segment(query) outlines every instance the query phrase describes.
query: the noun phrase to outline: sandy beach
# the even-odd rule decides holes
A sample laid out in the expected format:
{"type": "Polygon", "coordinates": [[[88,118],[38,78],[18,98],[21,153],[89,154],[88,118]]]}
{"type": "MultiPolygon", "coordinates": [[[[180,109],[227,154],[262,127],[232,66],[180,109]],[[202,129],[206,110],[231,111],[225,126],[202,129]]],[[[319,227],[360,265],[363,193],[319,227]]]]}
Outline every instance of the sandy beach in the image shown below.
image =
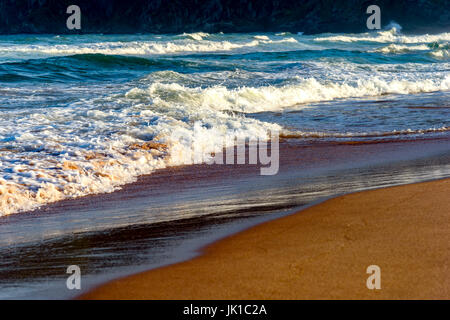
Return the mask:
{"type": "Polygon", "coordinates": [[[205,248],[202,255],[189,261],[134,275],[108,283],[82,296],[83,299],[425,299],[450,299],[450,202],[448,197],[450,190],[450,179],[374,190],[350,194],[335,198],[283,218],[262,224],[213,244],[205,248]],[[378,265],[381,270],[381,290],[369,290],[366,286],[368,275],[365,269],[370,265],[378,265]]]}

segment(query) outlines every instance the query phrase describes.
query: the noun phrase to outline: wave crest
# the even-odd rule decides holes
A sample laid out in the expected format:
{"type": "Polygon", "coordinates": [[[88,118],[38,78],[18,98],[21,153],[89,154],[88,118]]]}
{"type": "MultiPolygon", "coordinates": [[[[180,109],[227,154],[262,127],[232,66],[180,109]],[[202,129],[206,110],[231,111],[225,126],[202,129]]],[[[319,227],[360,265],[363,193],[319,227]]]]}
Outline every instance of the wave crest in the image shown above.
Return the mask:
{"type": "Polygon", "coordinates": [[[322,42],[324,41],[347,42],[368,42],[391,43],[412,44],[429,43],[446,41],[450,41],[450,33],[444,33],[433,35],[428,34],[422,35],[403,35],[394,27],[393,29],[387,30],[370,33],[354,34],[348,35],[338,35],[322,36],[314,38],[314,41],[322,42]]]}
{"type": "Polygon", "coordinates": [[[411,81],[405,80],[385,80],[375,77],[367,80],[345,81],[341,83],[327,82],[320,82],[314,78],[304,79],[297,84],[278,87],[271,86],[261,87],[244,87],[231,89],[221,86],[203,88],[199,87],[191,88],[176,83],[166,84],[156,82],[146,89],[134,88],[126,94],[127,98],[150,100],[156,104],[167,106],[172,105],[181,105],[191,108],[196,108],[220,110],[226,110],[245,113],[251,113],[269,111],[277,111],[290,108],[303,108],[302,104],[345,98],[375,96],[387,94],[404,94],[450,90],[450,75],[443,79],[411,81]]]}

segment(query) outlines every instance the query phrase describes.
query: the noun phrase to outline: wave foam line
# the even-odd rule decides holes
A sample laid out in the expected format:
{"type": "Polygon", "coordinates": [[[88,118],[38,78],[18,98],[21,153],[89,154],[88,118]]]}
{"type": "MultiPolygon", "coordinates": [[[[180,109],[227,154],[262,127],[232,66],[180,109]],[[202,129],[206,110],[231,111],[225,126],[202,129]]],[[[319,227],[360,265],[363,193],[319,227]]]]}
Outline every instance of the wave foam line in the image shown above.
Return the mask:
{"type": "MultiPolygon", "coordinates": [[[[115,126],[107,114],[98,110],[85,112],[85,118],[77,118],[76,113],[84,113],[70,108],[58,110],[63,121],[91,122],[91,132],[86,136],[79,133],[68,137],[63,134],[67,129],[56,129],[60,124],[55,122],[53,131],[44,130],[35,133],[27,131],[14,139],[10,143],[20,143],[14,147],[0,149],[0,216],[20,212],[33,210],[49,203],[93,194],[113,192],[125,184],[134,182],[137,177],[170,166],[190,164],[196,159],[207,159],[208,154],[222,151],[222,147],[228,147],[234,144],[234,138],[242,139],[249,138],[269,139],[268,130],[280,130],[280,126],[252,119],[224,114],[219,112],[191,115],[193,121],[182,121],[156,114],[145,108],[139,114],[126,117],[128,111],[122,112],[117,124],[122,127],[130,125],[134,122],[146,123],[145,118],[154,122],[153,126],[143,125],[127,128],[124,134],[108,138],[110,130],[103,132],[109,126],[115,126]],[[46,144],[38,147],[39,153],[29,149],[37,142],[46,144]],[[148,134],[155,135],[151,141],[144,141],[148,134]],[[24,142],[28,148],[22,147],[24,142]]],[[[119,129],[111,127],[112,132],[119,129]]],[[[182,117],[190,117],[187,113],[182,117]]],[[[59,113],[54,109],[53,114],[59,113]]],[[[41,117],[45,117],[44,110],[41,117]]]]}
{"type": "Polygon", "coordinates": [[[392,28],[392,29],[384,31],[380,31],[372,33],[366,33],[349,35],[345,35],[323,36],[314,38],[314,41],[324,41],[347,42],[369,42],[392,43],[414,44],[425,43],[429,43],[445,41],[450,41],[450,33],[444,33],[433,35],[425,34],[427,35],[403,35],[398,32],[396,28],[392,28]]]}
{"type": "Polygon", "coordinates": [[[262,87],[243,87],[232,90],[222,86],[203,88],[198,87],[194,88],[187,87],[174,83],[168,84],[154,83],[147,89],[134,88],[126,94],[126,98],[150,100],[154,103],[168,106],[173,104],[189,106],[193,108],[211,108],[217,110],[226,110],[245,113],[249,113],[269,111],[277,111],[289,108],[299,108],[301,104],[318,102],[344,98],[352,98],[383,95],[388,94],[406,94],[450,90],[450,74],[443,79],[430,79],[414,81],[402,80],[385,80],[375,77],[370,79],[339,83],[322,83],[313,78],[305,79],[298,84],[279,87],[270,86],[262,87]]]}
{"type": "Polygon", "coordinates": [[[404,53],[417,52],[425,52],[434,57],[439,59],[448,58],[449,56],[449,43],[430,43],[432,44],[411,45],[393,44],[372,50],[369,52],[378,52],[388,54],[404,53]]]}
{"type": "Polygon", "coordinates": [[[17,45],[5,47],[0,47],[0,53],[29,53],[53,55],[95,54],[114,55],[141,55],[162,54],[201,52],[231,51],[237,49],[256,47],[266,44],[299,43],[294,38],[290,38],[279,40],[272,40],[264,38],[258,38],[251,41],[243,42],[219,41],[201,40],[202,35],[194,34],[188,36],[196,40],[186,40],[167,42],[141,41],[123,42],[109,42],[90,44],[68,45],[59,44],[53,45],[17,45]]]}
{"type": "Polygon", "coordinates": [[[412,129],[400,130],[396,130],[385,132],[373,132],[367,133],[359,132],[336,133],[330,132],[302,132],[300,131],[288,132],[280,134],[280,138],[289,139],[304,138],[308,139],[321,138],[378,138],[394,136],[405,135],[419,135],[433,133],[450,132],[450,127],[445,127],[413,130],[412,129]]]}

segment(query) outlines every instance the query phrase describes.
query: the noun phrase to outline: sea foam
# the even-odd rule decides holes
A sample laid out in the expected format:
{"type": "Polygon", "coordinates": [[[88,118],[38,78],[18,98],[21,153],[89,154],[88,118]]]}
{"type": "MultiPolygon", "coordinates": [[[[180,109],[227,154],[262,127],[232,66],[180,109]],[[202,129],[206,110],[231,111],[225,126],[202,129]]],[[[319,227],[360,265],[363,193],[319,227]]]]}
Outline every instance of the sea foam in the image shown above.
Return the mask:
{"type": "Polygon", "coordinates": [[[298,83],[279,87],[270,86],[260,87],[244,87],[233,89],[228,89],[223,86],[216,86],[205,88],[198,87],[194,88],[186,87],[176,83],[167,84],[155,83],[146,89],[136,88],[131,90],[125,95],[129,98],[144,99],[152,98],[152,102],[168,107],[172,105],[185,105],[191,108],[206,108],[221,111],[226,110],[247,113],[270,111],[279,111],[287,109],[305,108],[301,104],[346,98],[357,97],[377,96],[387,94],[402,94],[428,92],[450,89],[450,74],[444,78],[417,80],[407,80],[399,79],[387,80],[377,77],[360,80],[347,80],[340,83],[324,81],[320,82],[314,78],[299,79],[298,83]]]}
{"type": "Polygon", "coordinates": [[[444,41],[450,41],[450,33],[444,33],[433,35],[428,34],[422,35],[404,35],[399,32],[396,28],[391,28],[393,29],[388,30],[366,33],[361,34],[341,35],[331,35],[315,37],[314,40],[320,42],[324,41],[337,42],[368,42],[391,43],[409,44],[426,43],[430,43],[444,41]]]}

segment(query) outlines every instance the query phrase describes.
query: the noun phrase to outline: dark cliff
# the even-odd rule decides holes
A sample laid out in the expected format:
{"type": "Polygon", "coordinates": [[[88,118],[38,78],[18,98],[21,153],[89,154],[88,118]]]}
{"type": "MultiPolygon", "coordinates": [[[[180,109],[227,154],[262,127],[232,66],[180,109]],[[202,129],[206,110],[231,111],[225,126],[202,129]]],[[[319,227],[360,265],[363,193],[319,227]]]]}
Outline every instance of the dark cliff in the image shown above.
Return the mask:
{"type": "Polygon", "coordinates": [[[284,31],[312,33],[331,32],[361,32],[366,30],[366,8],[372,4],[377,4],[381,9],[382,25],[386,25],[393,20],[403,26],[403,32],[439,32],[450,29],[450,0],[390,0],[372,0],[368,1],[352,0],[146,0],[0,0],[0,33],[161,33],[173,33],[203,31],[208,32],[241,32],[284,31]],[[73,4],[79,5],[82,13],[82,31],[71,31],[66,28],[67,7],[73,4]]]}

